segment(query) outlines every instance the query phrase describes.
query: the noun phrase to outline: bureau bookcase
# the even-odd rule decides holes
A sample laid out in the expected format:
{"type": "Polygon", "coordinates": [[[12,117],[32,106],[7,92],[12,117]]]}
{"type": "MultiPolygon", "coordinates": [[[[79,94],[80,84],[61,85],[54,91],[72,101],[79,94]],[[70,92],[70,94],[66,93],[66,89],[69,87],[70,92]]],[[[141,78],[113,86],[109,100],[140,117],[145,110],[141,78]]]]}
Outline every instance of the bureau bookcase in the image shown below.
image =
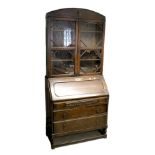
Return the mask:
{"type": "Polygon", "coordinates": [[[106,132],[107,126],[108,106],[109,94],[103,75],[104,40],[105,26],[105,16],[90,10],[75,8],[70,8],[66,9],[63,9],[52,11],[46,14],[46,71],[45,82],[46,104],[46,134],[50,141],[52,148],[75,143],[101,138],[106,138],[107,134],[106,132]]]}

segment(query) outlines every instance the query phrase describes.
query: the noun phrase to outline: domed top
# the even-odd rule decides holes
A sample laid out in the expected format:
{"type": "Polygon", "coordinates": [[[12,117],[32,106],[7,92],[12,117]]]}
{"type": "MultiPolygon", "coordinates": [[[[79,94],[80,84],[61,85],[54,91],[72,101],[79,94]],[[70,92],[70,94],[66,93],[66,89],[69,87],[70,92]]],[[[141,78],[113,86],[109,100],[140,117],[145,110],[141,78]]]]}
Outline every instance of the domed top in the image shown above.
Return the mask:
{"type": "Polygon", "coordinates": [[[65,8],[63,9],[55,10],[47,13],[46,16],[47,17],[63,18],[68,18],[77,19],[81,20],[79,19],[95,20],[100,20],[105,21],[105,16],[102,15],[94,11],[88,10],[89,9],[75,8],[65,8]]]}

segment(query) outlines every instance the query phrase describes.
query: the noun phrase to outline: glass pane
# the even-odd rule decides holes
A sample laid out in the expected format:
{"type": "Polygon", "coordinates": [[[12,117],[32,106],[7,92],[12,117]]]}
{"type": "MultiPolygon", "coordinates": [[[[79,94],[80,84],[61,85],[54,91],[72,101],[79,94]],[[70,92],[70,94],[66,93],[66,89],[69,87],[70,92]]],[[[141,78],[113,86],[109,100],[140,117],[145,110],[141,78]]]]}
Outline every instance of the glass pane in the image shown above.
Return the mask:
{"type": "Polygon", "coordinates": [[[62,74],[66,74],[73,75],[74,73],[74,62],[72,61],[51,61],[52,74],[55,75],[62,74]]]}
{"type": "Polygon", "coordinates": [[[51,56],[51,60],[73,60],[74,58],[74,51],[72,50],[62,50],[58,51],[60,50],[54,50],[56,51],[52,51],[50,52],[51,56]]]}
{"type": "Polygon", "coordinates": [[[81,61],[80,64],[80,74],[91,73],[95,73],[100,72],[100,68],[101,70],[100,66],[101,67],[100,65],[100,63],[101,65],[100,60],[94,60],[88,61],[90,60],[84,60],[86,61],[81,61]]]}
{"type": "Polygon", "coordinates": [[[101,66],[101,50],[81,50],[80,53],[80,74],[89,73],[95,73],[100,72],[101,66]]]}
{"type": "Polygon", "coordinates": [[[100,59],[101,57],[101,50],[81,50],[80,53],[80,58],[83,59],[100,59]]]}
{"type": "Polygon", "coordinates": [[[55,51],[51,51],[50,54],[50,58],[51,68],[52,74],[70,74],[68,75],[72,74],[70,75],[74,74],[74,52],[76,51],[72,50],[53,50],[55,51]]]}
{"type": "Polygon", "coordinates": [[[103,31],[103,27],[101,23],[93,23],[85,22],[81,22],[80,25],[80,29],[82,32],[85,31],[98,31],[102,32],[103,31]]]}
{"type": "Polygon", "coordinates": [[[103,25],[101,24],[95,23],[91,23],[81,22],[80,25],[80,44],[81,48],[101,48],[103,45],[103,25]]]}
{"type": "Polygon", "coordinates": [[[50,38],[51,42],[51,47],[74,47],[75,45],[75,22],[65,21],[53,21],[51,27],[51,34],[50,38]]]}

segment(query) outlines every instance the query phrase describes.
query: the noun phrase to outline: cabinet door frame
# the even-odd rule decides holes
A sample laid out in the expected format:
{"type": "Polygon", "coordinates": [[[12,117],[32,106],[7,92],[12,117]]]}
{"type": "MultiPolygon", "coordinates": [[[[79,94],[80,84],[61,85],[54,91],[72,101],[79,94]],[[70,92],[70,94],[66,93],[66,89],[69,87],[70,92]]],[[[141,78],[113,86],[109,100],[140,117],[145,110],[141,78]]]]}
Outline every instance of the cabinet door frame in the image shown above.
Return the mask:
{"type": "MultiPolygon", "coordinates": [[[[77,23],[75,19],[58,18],[49,17],[46,20],[46,75],[49,77],[60,77],[65,76],[63,77],[68,76],[75,76],[76,72],[77,72],[76,69],[76,63],[77,61],[76,59],[77,55],[76,57],[77,53],[76,55],[77,51],[77,31],[76,33],[77,27],[76,29],[77,23]],[[68,73],[64,74],[66,73],[62,74],[53,74],[52,72],[52,68],[50,62],[49,58],[50,59],[51,59],[49,55],[50,51],[52,51],[52,49],[55,50],[53,49],[57,49],[57,47],[52,47],[51,45],[50,36],[51,38],[50,32],[51,34],[51,27],[50,27],[53,21],[55,21],[74,22],[75,26],[75,30],[74,28],[75,34],[75,47],[74,45],[73,49],[71,48],[71,51],[72,49],[74,53],[73,54],[74,56],[73,61],[74,65],[74,69],[73,74],[66,74],[68,73]]],[[[66,47],[62,47],[62,52],[66,50],[66,51],[70,49],[70,48],[66,47]]]]}
{"type": "Polygon", "coordinates": [[[104,56],[103,58],[104,54],[104,45],[105,29],[105,21],[95,20],[88,20],[80,19],[82,20],[78,20],[78,44],[77,42],[78,48],[77,47],[78,52],[77,50],[78,65],[77,69],[78,73],[78,75],[82,76],[85,75],[99,75],[97,74],[101,75],[100,74],[102,75],[103,71],[103,62],[104,56]],[[80,40],[80,33],[81,35],[80,30],[80,22],[90,23],[97,24],[101,24],[102,26],[102,39],[101,54],[100,63],[101,69],[100,67],[100,72],[94,73],[92,73],[80,74],[80,47],[81,49],[80,40]]]}

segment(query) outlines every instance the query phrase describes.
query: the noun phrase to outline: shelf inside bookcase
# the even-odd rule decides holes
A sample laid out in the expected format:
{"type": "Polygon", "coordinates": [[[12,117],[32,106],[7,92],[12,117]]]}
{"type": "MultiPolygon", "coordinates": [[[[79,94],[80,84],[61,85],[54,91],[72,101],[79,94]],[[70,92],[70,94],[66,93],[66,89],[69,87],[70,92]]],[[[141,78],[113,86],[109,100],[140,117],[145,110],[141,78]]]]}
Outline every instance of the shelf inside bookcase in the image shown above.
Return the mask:
{"type": "Polygon", "coordinates": [[[52,46],[51,51],[54,50],[61,50],[65,52],[65,51],[70,50],[75,50],[75,47],[53,47],[52,46]]]}
{"type": "MultiPolygon", "coordinates": [[[[51,31],[56,32],[63,32],[67,29],[51,29],[51,31]]],[[[70,29],[69,28],[70,32],[74,32],[76,30],[72,29],[70,29]]]]}
{"type": "Polygon", "coordinates": [[[101,47],[80,47],[80,50],[103,50],[103,48],[101,47]]]}
{"type": "Polygon", "coordinates": [[[97,61],[101,59],[99,59],[80,59],[80,61],[97,61]]]}
{"type": "Polygon", "coordinates": [[[84,30],[86,31],[79,31],[82,33],[103,33],[103,31],[93,31],[89,30],[91,31],[87,30],[89,31],[84,30]]]}
{"type": "Polygon", "coordinates": [[[72,59],[53,59],[49,60],[54,62],[55,61],[75,61],[72,59]]]}

